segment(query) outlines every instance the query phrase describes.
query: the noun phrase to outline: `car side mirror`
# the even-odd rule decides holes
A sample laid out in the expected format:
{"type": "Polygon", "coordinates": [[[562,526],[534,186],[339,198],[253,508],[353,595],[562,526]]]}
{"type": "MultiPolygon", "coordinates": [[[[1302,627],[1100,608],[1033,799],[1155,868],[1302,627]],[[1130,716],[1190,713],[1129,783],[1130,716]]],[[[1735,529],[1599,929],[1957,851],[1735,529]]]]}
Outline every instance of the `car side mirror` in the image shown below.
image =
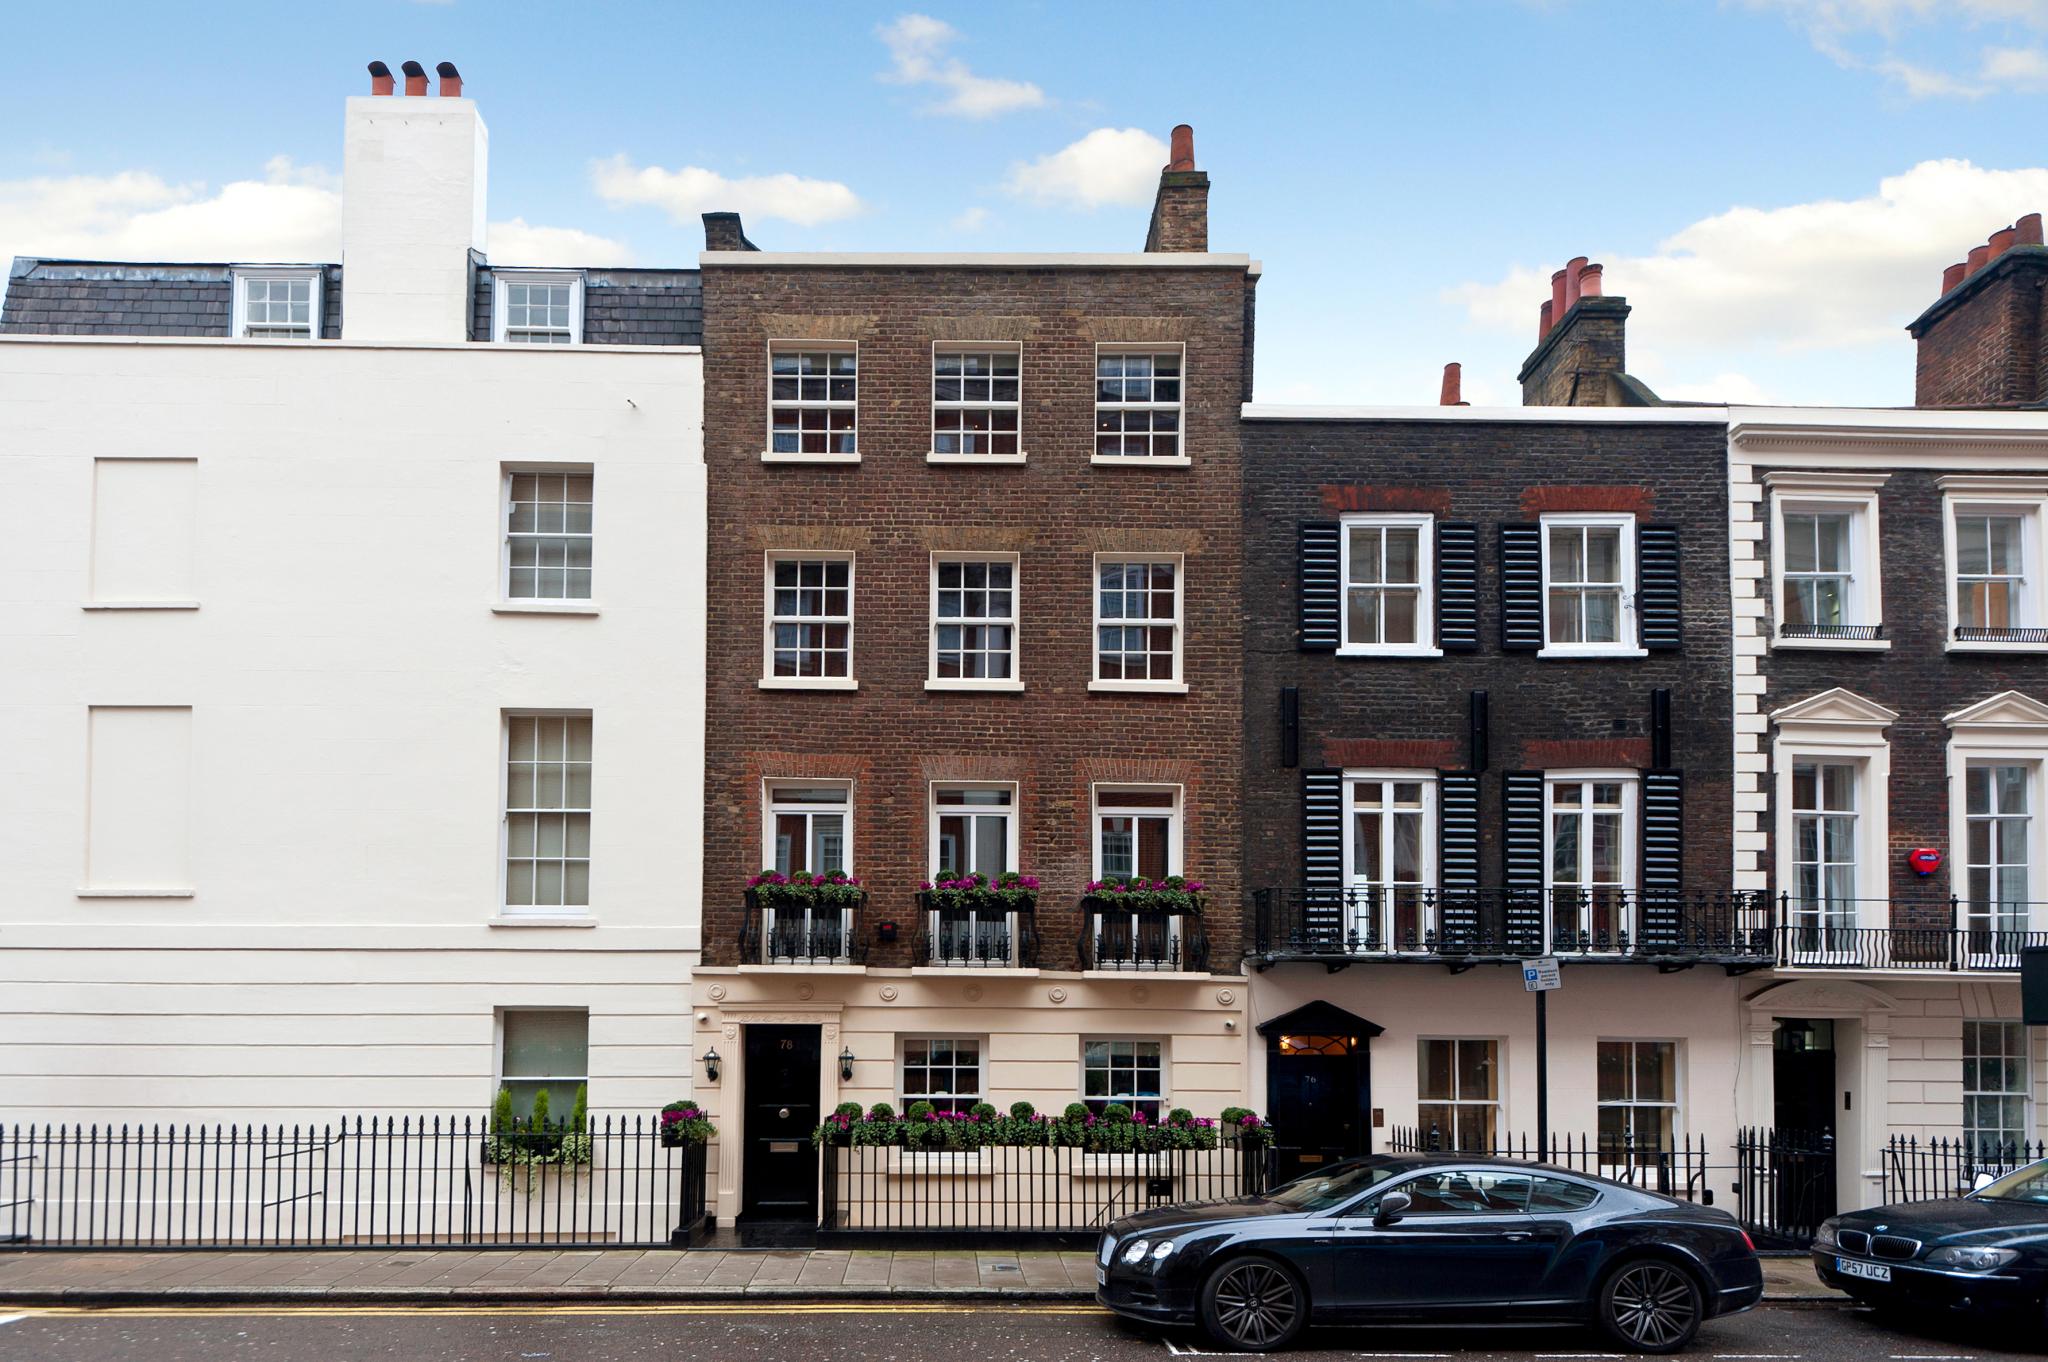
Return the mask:
{"type": "Polygon", "coordinates": [[[1375,1206],[1373,1218],[1375,1224],[1384,1225],[1395,1223],[1407,1212],[1412,1204],[1412,1198],[1404,1192],[1392,1191],[1381,1197],[1375,1206]]]}
{"type": "Polygon", "coordinates": [[[1988,1172],[1978,1172],[1973,1180],[1972,1191],[1981,1191],[1996,1181],[1995,1175],[1988,1172]]]}

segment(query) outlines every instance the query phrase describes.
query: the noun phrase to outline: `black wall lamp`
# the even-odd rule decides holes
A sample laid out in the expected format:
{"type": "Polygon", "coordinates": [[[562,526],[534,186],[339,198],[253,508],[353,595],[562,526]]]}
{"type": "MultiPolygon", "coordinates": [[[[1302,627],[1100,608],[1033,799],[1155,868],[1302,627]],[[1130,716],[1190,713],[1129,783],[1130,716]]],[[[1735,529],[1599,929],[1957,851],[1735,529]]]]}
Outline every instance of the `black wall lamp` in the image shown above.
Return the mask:
{"type": "Polygon", "coordinates": [[[715,1083],[719,1080],[721,1059],[715,1048],[709,1048],[702,1057],[704,1071],[707,1082],[715,1083]]]}
{"type": "Polygon", "coordinates": [[[839,1058],[839,1070],[842,1081],[850,1082],[854,1074],[855,1057],[849,1048],[843,1048],[839,1058]]]}

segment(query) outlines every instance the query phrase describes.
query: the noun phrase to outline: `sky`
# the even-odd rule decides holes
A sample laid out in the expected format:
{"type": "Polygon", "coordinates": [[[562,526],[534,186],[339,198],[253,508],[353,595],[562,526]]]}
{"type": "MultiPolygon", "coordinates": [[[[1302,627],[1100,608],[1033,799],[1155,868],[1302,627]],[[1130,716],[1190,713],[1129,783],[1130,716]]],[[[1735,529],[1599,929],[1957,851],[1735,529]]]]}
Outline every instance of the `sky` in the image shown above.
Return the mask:
{"type": "Polygon", "coordinates": [[[0,254],[184,260],[339,259],[342,98],[368,92],[367,61],[455,61],[491,130],[490,256],[501,263],[689,266],[702,246],[701,212],[739,210],[755,243],[772,250],[1107,251],[1140,249],[1170,127],[1189,122],[1211,186],[1210,244],[1261,260],[1256,399],[1284,403],[1434,403],[1444,362],[1461,361],[1471,401],[1512,404],[1551,272],[1578,254],[1605,263],[1606,292],[1629,298],[1629,369],[1668,398],[1804,404],[1906,405],[1913,395],[1909,321],[1938,295],[1940,270],[2022,213],[2048,210],[2048,0],[1425,0],[1396,4],[1008,1],[1000,5],[441,0],[80,3],[9,10],[10,63],[0,105],[0,254]]]}

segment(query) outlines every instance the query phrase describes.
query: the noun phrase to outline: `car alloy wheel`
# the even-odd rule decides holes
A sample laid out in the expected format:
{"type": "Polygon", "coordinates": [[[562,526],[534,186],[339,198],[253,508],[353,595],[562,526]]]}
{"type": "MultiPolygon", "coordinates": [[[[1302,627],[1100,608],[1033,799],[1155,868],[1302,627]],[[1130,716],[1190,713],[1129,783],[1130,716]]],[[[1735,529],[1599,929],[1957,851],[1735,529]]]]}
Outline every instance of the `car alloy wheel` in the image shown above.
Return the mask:
{"type": "Polygon", "coordinates": [[[1302,1325],[1305,1302],[1293,1278],[1275,1264],[1250,1258],[1228,1266],[1213,1278],[1208,1288],[1207,1321],[1220,1340],[1247,1351],[1263,1351],[1278,1347],[1292,1339],[1302,1325]]]}
{"type": "Polygon", "coordinates": [[[1701,1308],[1697,1289],[1683,1271],[1661,1262],[1647,1261],[1627,1265],[1610,1281],[1604,1293],[1604,1322],[1617,1340],[1638,1351],[1661,1353],[1676,1350],[1690,1340],[1700,1323],[1701,1308]]]}

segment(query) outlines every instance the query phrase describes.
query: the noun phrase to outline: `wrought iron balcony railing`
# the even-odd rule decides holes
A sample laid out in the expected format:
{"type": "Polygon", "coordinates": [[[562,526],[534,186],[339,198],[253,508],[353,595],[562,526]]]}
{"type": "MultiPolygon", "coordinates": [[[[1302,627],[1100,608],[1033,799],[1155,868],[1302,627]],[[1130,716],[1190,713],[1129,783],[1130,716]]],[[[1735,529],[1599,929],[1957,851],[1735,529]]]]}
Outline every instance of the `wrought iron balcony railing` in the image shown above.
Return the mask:
{"type": "Polygon", "coordinates": [[[1778,626],[1778,637],[1782,639],[1824,639],[1874,641],[1883,638],[1883,624],[1858,625],[1852,624],[1803,624],[1783,623],[1778,626]]]}
{"type": "Polygon", "coordinates": [[[1706,962],[1753,969],[1772,963],[1771,903],[1761,894],[1686,895],[1611,889],[1553,889],[1289,888],[1256,891],[1253,896],[1254,955],[1267,962],[1308,959],[1332,962],[1371,960],[1464,964],[1550,955],[1681,965],[1706,962]]]}
{"type": "Polygon", "coordinates": [[[920,923],[913,959],[918,964],[950,968],[1037,968],[1040,962],[1035,907],[1007,908],[993,905],[968,908],[933,906],[934,895],[922,893],[916,896],[920,923]]]}
{"type": "Polygon", "coordinates": [[[1208,967],[1209,945],[1199,911],[1185,908],[1154,911],[1136,911],[1110,897],[1088,896],[1081,900],[1082,922],[1078,953],[1083,970],[1154,971],[1205,971],[1208,967]]]}
{"type": "Polygon", "coordinates": [[[1954,633],[1957,642],[2001,642],[2035,644],[2048,643],[2048,628],[2034,627],[2010,627],[1956,626],[1954,633]]]}
{"type": "Polygon", "coordinates": [[[2048,946],[2048,929],[2035,930],[2035,923],[2048,928],[2048,905],[2019,902],[1979,902],[1955,898],[1915,900],[1811,899],[1783,893],[1776,902],[1776,963],[1780,968],[1890,970],[1973,973],[2017,971],[2024,948],[2048,946]]]}
{"type": "Polygon", "coordinates": [[[784,902],[764,904],[756,891],[746,890],[745,914],[739,940],[741,961],[748,964],[804,966],[865,964],[867,945],[864,922],[866,893],[850,901],[809,904],[784,902]]]}

